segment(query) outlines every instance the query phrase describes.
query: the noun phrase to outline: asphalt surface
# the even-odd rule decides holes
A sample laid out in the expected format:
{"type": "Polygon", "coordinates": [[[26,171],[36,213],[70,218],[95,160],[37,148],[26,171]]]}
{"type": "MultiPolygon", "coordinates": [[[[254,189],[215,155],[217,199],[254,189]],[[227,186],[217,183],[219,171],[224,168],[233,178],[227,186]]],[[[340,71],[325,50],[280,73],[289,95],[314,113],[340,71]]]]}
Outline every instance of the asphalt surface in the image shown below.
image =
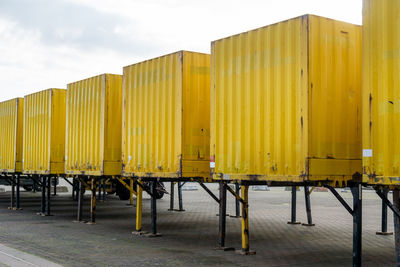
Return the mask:
{"type": "MultiPolygon", "coordinates": [[[[135,230],[135,207],[127,206],[128,201],[121,201],[115,196],[109,196],[106,202],[97,201],[97,223],[93,225],[73,222],[76,218],[77,202],[72,200],[70,194],[60,194],[52,198],[52,216],[44,217],[36,215],[40,208],[40,193],[22,192],[21,211],[7,210],[9,204],[9,192],[0,194],[0,266],[18,266],[8,262],[5,253],[28,262],[32,261],[32,266],[47,266],[51,263],[67,266],[352,266],[352,218],[330,192],[313,192],[311,198],[314,227],[286,224],[290,217],[290,193],[282,188],[273,188],[269,191],[257,191],[249,190],[250,208],[250,247],[258,253],[253,256],[242,256],[234,253],[215,250],[218,233],[218,204],[198,185],[198,191],[183,191],[184,212],[169,212],[169,195],[157,202],[158,214],[158,229],[163,237],[149,238],[130,234],[135,230]]],[[[379,236],[374,233],[380,229],[381,202],[373,191],[363,191],[363,266],[395,266],[394,236],[379,236]]],[[[240,249],[241,244],[240,227],[240,219],[227,217],[227,245],[240,249]]],[[[143,206],[143,230],[150,230],[150,198],[145,194],[143,206]]],[[[297,192],[297,216],[299,221],[306,222],[306,217],[303,192],[297,192]]],[[[228,213],[234,214],[234,198],[228,195],[228,213]]],[[[85,218],[89,219],[89,195],[85,195],[85,218]]],[[[388,213],[389,231],[393,231],[393,218],[390,209],[388,213]]],[[[340,193],[351,205],[352,199],[350,191],[340,193]]],[[[210,185],[211,190],[217,195],[217,185],[210,185]]]]}

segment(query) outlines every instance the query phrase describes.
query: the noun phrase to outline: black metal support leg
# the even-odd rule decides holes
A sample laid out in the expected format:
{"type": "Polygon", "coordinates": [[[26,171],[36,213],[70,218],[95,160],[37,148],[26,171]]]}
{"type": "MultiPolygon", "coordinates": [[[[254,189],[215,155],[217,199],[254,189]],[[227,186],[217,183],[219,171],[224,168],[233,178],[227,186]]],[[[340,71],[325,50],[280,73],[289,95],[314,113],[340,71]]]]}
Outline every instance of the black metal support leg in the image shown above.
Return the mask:
{"type": "Polygon", "coordinates": [[[41,196],[41,209],[40,214],[43,215],[45,214],[46,204],[46,176],[44,176],[43,175],[42,180],[41,191],[42,189],[41,196]]]}
{"type": "Polygon", "coordinates": [[[84,185],[82,181],[79,181],[79,189],[77,193],[78,197],[78,208],[77,221],[80,222],[82,221],[83,208],[83,204],[84,190],[84,185]]]}
{"type": "MultiPolygon", "coordinates": [[[[394,221],[394,238],[395,244],[396,258],[397,266],[400,266],[400,217],[395,214],[393,215],[394,221]]],[[[398,189],[394,189],[396,190],[393,190],[393,205],[397,212],[398,211],[400,210],[400,199],[399,194],[400,196],[400,192],[398,189]]]]}
{"type": "Polygon", "coordinates": [[[297,225],[302,223],[297,221],[296,220],[296,213],[297,195],[297,188],[296,186],[292,186],[291,191],[291,221],[288,222],[288,224],[297,225]]]}
{"type": "Polygon", "coordinates": [[[56,177],[53,178],[54,187],[53,192],[53,196],[56,196],[57,194],[57,184],[58,178],[56,177]]]}
{"type": "Polygon", "coordinates": [[[220,199],[219,208],[219,239],[218,243],[220,248],[224,248],[225,246],[226,223],[226,189],[226,183],[222,182],[220,184],[220,192],[219,201],[220,199]]]}
{"type": "Polygon", "coordinates": [[[75,194],[77,190],[77,187],[76,180],[77,179],[73,178],[72,185],[72,199],[75,200],[76,194],[75,194]]]}
{"type": "Polygon", "coordinates": [[[20,210],[20,176],[18,173],[16,176],[16,209],[19,210],[20,210]]]}
{"type": "Polygon", "coordinates": [[[362,263],[361,261],[362,251],[362,189],[361,184],[360,184],[350,188],[353,196],[353,266],[356,267],[360,267],[362,263]]]}
{"type": "Polygon", "coordinates": [[[304,186],[305,201],[306,207],[307,218],[307,222],[306,224],[304,223],[301,225],[306,226],[314,226],[316,225],[312,223],[312,217],[311,210],[310,195],[309,188],[308,186],[304,186]]]}
{"type": "MultiPolygon", "coordinates": [[[[235,215],[230,215],[230,217],[234,218],[238,218],[242,217],[240,215],[240,202],[235,196],[235,215]]],[[[237,183],[235,183],[235,193],[240,196],[240,185],[237,183]]]]}
{"type": "Polygon", "coordinates": [[[167,210],[172,211],[174,210],[174,182],[171,182],[170,193],[170,208],[167,210]]]}
{"type": "Polygon", "coordinates": [[[102,180],[104,179],[99,179],[98,195],[98,199],[101,200],[102,200],[102,180]]]}
{"type": "Polygon", "coordinates": [[[226,182],[222,181],[219,186],[219,234],[218,245],[218,249],[225,250],[233,250],[233,248],[229,248],[225,247],[226,227],[226,207],[227,201],[226,203],[227,191],[227,186],[228,186],[226,182]]]}
{"type": "Polygon", "coordinates": [[[151,233],[146,236],[150,237],[158,237],[162,235],[157,232],[157,216],[156,195],[157,181],[154,181],[150,182],[151,202],[151,233]]]}
{"type": "Polygon", "coordinates": [[[11,198],[10,205],[9,209],[15,209],[15,205],[14,207],[15,201],[15,178],[13,174],[11,177],[11,198]]]}
{"type": "Polygon", "coordinates": [[[156,184],[153,180],[153,182],[151,182],[151,195],[152,193],[151,202],[151,222],[152,234],[156,234],[157,232],[157,215],[156,200],[155,195],[156,191],[155,186],[156,188],[156,184]]]}
{"type": "MultiPolygon", "coordinates": [[[[380,232],[376,232],[377,235],[393,235],[393,233],[387,231],[387,213],[388,207],[384,200],[382,200],[382,207],[381,230],[380,232]]],[[[385,198],[387,198],[389,189],[383,189],[382,193],[385,198]]]]}
{"type": "Polygon", "coordinates": [[[178,182],[178,199],[179,207],[178,211],[186,211],[183,208],[183,203],[182,190],[182,186],[183,186],[181,182],[178,182]]]}
{"type": "Polygon", "coordinates": [[[50,177],[47,177],[47,193],[46,210],[46,214],[44,215],[49,216],[52,214],[50,214],[51,198],[51,185],[52,177],[48,176],[50,177]]]}
{"type": "Polygon", "coordinates": [[[106,193],[107,195],[106,188],[106,181],[107,181],[105,177],[103,180],[103,201],[107,200],[106,199],[106,193]]]}

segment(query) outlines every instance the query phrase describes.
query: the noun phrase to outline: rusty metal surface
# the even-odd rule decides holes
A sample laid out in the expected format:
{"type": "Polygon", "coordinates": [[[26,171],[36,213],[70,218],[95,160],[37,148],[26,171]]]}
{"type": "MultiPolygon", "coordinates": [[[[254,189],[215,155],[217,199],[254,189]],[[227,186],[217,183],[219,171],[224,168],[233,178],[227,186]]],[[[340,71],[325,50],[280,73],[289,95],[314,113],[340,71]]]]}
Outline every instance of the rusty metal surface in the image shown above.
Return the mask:
{"type": "Polygon", "coordinates": [[[17,98],[11,100],[5,101],[0,103],[0,172],[12,173],[17,172],[22,172],[22,163],[23,123],[23,110],[24,98],[17,98]]]}
{"type": "Polygon", "coordinates": [[[209,135],[210,55],[185,51],[181,51],[128,66],[124,68],[123,89],[123,175],[129,176],[170,178],[193,177],[209,177],[209,135]]]}
{"type": "Polygon", "coordinates": [[[400,89],[398,85],[400,81],[399,73],[400,69],[400,41],[397,37],[400,30],[399,16],[400,10],[400,2],[393,0],[363,0],[363,92],[362,96],[363,106],[363,167],[364,181],[371,184],[382,185],[400,186],[400,141],[398,137],[400,133],[400,89]]]}
{"type": "Polygon", "coordinates": [[[94,77],[68,84],[67,94],[66,135],[65,169],[67,174],[83,174],[99,176],[102,175],[121,175],[121,141],[122,121],[121,117],[122,105],[122,75],[104,74],[94,77]]]}
{"type": "Polygon", "coordinates": [[[353,174],[361,171],[361,26],[310,15],[300,17],[222,39],[212,42],[211,93],[211,161],[211,167],[216,179],[257,181],[261,180],[298,182],[305,180],[328,180],[341,186],[343,181],[353,179],[353,174]]]}

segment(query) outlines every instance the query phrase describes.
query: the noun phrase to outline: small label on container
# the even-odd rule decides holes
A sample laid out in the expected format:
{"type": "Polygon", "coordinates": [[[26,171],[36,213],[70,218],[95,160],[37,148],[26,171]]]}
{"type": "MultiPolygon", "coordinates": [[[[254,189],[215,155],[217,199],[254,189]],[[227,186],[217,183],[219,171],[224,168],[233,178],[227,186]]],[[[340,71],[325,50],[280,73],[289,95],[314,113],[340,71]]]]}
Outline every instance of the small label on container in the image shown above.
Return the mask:
{"type": "Polygon", "coordinates": [[[215,162],[210,162],[210,168],[215,168],[215,162]]]}
{"type": "Polygon", "coordinates": [[[363,157],[372,157],[373,153],[372,155],[372,149],[363,149],[363,157]]]}
{"type": "Polygon", "coordinates": [[[132,156],[130,154],[128,157],[129,162],[130,161],[132,160],[132,156]]]}

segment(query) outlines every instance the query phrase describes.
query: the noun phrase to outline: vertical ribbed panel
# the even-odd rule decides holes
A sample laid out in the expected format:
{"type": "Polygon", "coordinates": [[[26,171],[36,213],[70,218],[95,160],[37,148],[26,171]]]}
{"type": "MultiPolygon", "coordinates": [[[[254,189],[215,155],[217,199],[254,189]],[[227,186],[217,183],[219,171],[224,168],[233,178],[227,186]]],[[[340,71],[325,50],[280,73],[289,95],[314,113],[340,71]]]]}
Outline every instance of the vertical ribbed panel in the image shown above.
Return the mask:
{"type": "Polygon", "coordinates": [[[123,95],[123,175],[148,175],[157,177],[204,176],[209,174],[207,150],[209,146],[209,87],[209,55],[182,51],[129,66],[124,68],[123,95]],[[181,173],[181,159],[183,172],[181,173]]]}
{"type": "Polygon", "coordinates": [[[182,94],[182,53],[176,53],[129,66],[124,68],[124,97],[125,101],[124,108],[125,124],[123,162],[125,173],[146,172],[179,172],[181,152],[182,94]]]}
{"type": "Polygon", "coordinates": [[[52,89],[51,104],[51,135],[50,158],[50,173],[55,174],[65,174],[65,140],[66,118],[66,89],[52,89]]]}
{"type": "Polygon", "coordinates": [[[115,138],[117,142],[121,140],[121,136],[119,135],[109,137],[105,135],[112,135],[119,132],[107,128],[112,127],[121,127],[121,116],[116,109],[116,116],[105,114],[109,112],[116,106],[109,103],[122,103],[121,96],[121,88],[122,75],[105,74],[68,84],[67,99],[67,117],[66,140],[66,172],[70,174],[109,175],[118,175],[121,171],[120,161],[117,161],[113,168],[107,169],[106,159],[114,158],[104,153],[118,153],[117,148],[113,152],[105,147],[108,139],[115,138]],[[108,118],[115,120],[115,123],[105,122],[108,118]],[[120,82],[108,82],[108,79],[115,79],[120,82]]]}
{"type": "Polygon", "coordinates": [[[23,172],[29,174],[59,174],[64,173],[65,123],[65,100],[66,90],[62,89],[49,89],[40,92],[25,96],[24,121],[23,144],[23,172]]]}
{"type": "Polygon", "coordinates": [[[353,174],[361,171],[360,139],[361,135],[360,77],[361,69],[361,28],[358,26],[310,15],[300,17],[212,42],[212,50],[211,153],[215,158],[215,177],[223,177],[227,179],[261,179],[281,181],[298,181],[304,179],[331,179],[335,181],[351,179],[353,174]]]}
{"type": "Polygon", "coordinates": [[[365,177],[370,183],[387,184],[400,184],[400,141],[398,137],[400,133],[400,40],[400,24],[399,20],[400,8],[400,2],[395,0],[363,0],[363,94],[362,98],[363,104],[363,147],[366,151],[363,160],[363,166],[365,177]]]}
{"type": "Polygon", "coordinates": [[[307,126],[307,17],[301,17],[212,42],[212,106],[211,110],[212,126],[212,139],[211,154],[215,155],[216,173],[236,175],[256,175],[283,176],[298,175],[306,172],[307,126]]]}
{"type": "Polygon", "coordinates": [[[0,103],[0,171],[13,173],[14,172],[21,172],[22,170],[21,161],[22,163],[22,133],[23,113],[22,115],[24,101],[23,98],[18,98],[11,100],[5,101],[0,103]]]}
{"type": "Polygon", "coordinates": [[[310,125],[309,148],[309,157],[319,159],[333,159],[344,160],[354,159],[359,161],[361,157],[361,55],[362,51],[361,42],[361,26],[354,25],[316,16],[310,16],[309,32],[309,86],[310,108],[309,115],[310,125]]]}
{"type": "Polygon", "coordinates": [[[24,160],[23,165],[23,169],[24,173],[41,173],[45,174],[50,173],[50,146],[51,140],[50,136],[51,132],[51,90],[46,90],[44,91],[29,95],[24,98],[25,105],[24,112],[24,131],[23,138],[24,142],[23,155],[24,160]]]}
{"type": "Polygon", "coordinates": [[[209,177],[210,135],[210,55],[183,51],[183,66],[182,70],[183,88],[183,93],[182,136],[183,172],[194,172],[202,173],[202,177],[209,177]]]}

